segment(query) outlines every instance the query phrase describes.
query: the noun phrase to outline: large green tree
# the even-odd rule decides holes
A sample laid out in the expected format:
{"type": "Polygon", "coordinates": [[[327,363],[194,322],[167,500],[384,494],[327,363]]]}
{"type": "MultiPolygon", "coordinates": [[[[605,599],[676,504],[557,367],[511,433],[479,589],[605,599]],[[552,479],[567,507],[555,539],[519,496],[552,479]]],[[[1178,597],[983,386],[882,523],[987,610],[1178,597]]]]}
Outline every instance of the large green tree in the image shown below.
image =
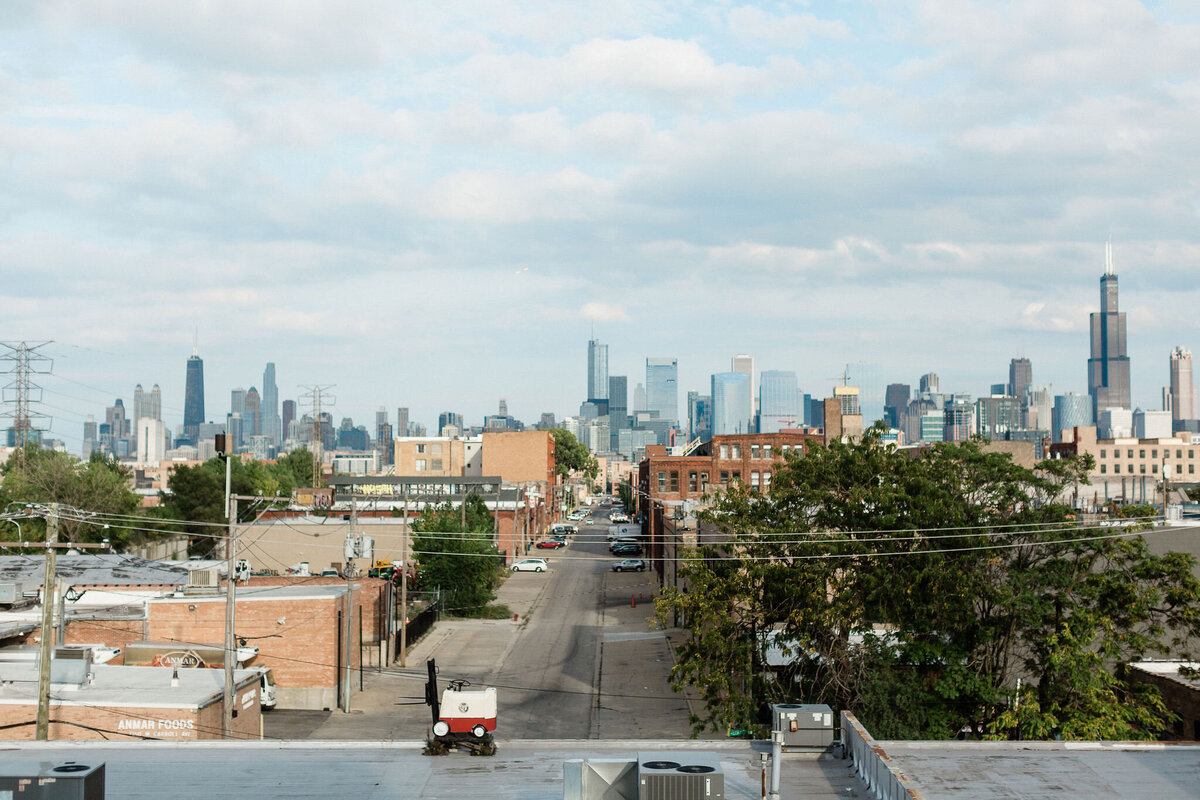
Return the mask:
{"type": "Polygon", "coordinates": [[[441,590],[444,608],[453,614],[467,616],[476,615],[495,599],[495,590],[501,579],[502,558],[492,541],[493,519],[487,506],[479,496],[471,494],[462,506],[447,502],[427,509],[412,523],[413,537],[413,554],[419,565],[418,580],[422,588],[441,590]]]}
{"type": "MultiPolygon", "coordinates": [[[[42,449],[32,445],[26,447],[24,469],[18,468],[15,451],[3,467],[3,481],[0,485],[0,509],[11,505],[59,503],[73,510],[60,516],[60,541],[95,543],[107,539],[117,548],[141,539],[143,532],[130,522],[113,519],[107,515],[131,516],[138,513],[140,499],[130,488],[128,470],[112,460],[96,455],[86,462],[66,453],[42,449]]],[[[0,536],[11,542],[21,536],[27,541],[45,538],[45,528],[42,519],[20,520],[20,530],[10,522],[0,529],[0,536]]]]}
{"type": "Polygon", "coordinates": [[[687,590],[666,589],[659,602],[660,616],[682,612],[689,628],[675,673],[677,685],[698,688],[706,702],[696,729],[752,726],[762,721],[766,703],[798,699],[852,709],[883,737],[945,738],[970,728],[975,734],[1150,737],[1167,719],[1153,693],[1136,692],[1110,670],[1123,659],[1179,650],[1180,635],[1200,632],[1200,589],[1187,556],[1150,554],[1143,540],[1124,530],[1080,528],[1069,508],[1056,502],[1064,487],[1086,479],[1088,459],[1067,459],[1027,469],[977,443],[941,444],[913,455],[882,445],[874,432],[857,442],[818,446],[780,462],[767,493],[736,483],[705,518],[723,541],[704,544],[680,570],[687,590]],[[1019,718],[1010,713],[1016,677],[1023,675],[1035,702],[1022,702],[1019,718]]]}
{"type": "Polygon", "coordinates": [[[588,479],[594,481],[598,475],[599,465],[585,445],[580,442],[571,432],[561,428],[553,428],[551,432],[555,446],[555,460],[557,474],[564,478],[568,477],[572,472],[579,472],[586,475],[588,479]]]}

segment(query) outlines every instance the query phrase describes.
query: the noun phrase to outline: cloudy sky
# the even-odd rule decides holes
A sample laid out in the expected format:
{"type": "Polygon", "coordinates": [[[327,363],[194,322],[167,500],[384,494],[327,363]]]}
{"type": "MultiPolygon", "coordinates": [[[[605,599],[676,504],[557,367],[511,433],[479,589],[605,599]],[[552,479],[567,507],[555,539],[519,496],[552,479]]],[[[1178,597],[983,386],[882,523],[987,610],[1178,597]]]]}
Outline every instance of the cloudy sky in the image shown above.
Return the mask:
{"type": "Polygon", "coordinates": [[[185,361],[196,333],[206,368],[208,417],[223,417],[232,386],[260,386],[264,362],[277,362],[281,397],[296,397],[302,384],[336,384],[334,413],[370,425],[377,407],[411,406],[414,420],[435,424],[438,410],[459,410],[477,425],[502,396],[518,418],[576,413],[586,389],[586,342],[591,334],[610,345],[610,372],[643,381],[645,356],[678,356],[681,391],[701,388],[739,352],[755,354],[759,369],[795,369],[805,392],[826,394],[847,361],[878,361],[890,383],[937,371],[944,389],[984,394],[1018,354],[1032,359],[1035,382],[1086,393],[1087,313],[1097,306],[1105,240],[1111,236],[1129,328],[1135,404],[1157,408],[1172,346],[1200,347],[1200,12],[1194,2],[1023,1],[688,3],[616,0],[603,3],[244,0],[156,3],[143,0],[5,0],[0,11],[0,265],[4,340],[53,340],[54,374],[41,379],[53,432],[77,449],[83,420],[140,384],[161,384],[168,424],[181,421],[185,361]]]}

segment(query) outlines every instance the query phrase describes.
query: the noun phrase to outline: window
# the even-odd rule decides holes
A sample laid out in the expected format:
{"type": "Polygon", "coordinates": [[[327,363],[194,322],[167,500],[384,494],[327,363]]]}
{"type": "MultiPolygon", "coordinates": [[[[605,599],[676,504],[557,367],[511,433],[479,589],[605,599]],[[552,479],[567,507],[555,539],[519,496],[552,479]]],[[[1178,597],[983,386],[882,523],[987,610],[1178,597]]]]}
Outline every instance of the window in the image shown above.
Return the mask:
{"type": "Polygon", "coordinates": [[[731,457],[734,459],[741,459],[740,444],[735,444],[731,446],[731,457]]]}
{"type": "Polygon", "coordinates": [[[678,493],[679,489],[679,472],[673,469],[670,473],[670,481],[668,491],[674,493],[678,493]]]}
{"type": "Polygon", "coordinates": [[[426,471],[426,465],[427,463],[425,459],[416,459],[414,468],[416,472],[422,472],[426,471]]]}
{"type": "Polygon", "coordinates": [[[1177,449],[1176,452],[1176,458],[1178,459],[1182,459],[1182,450],[1177,449]]]}
{"type": "Polygon", "coordinates": [[[1143,474],[1146,472],[1146,466],[1144,463],[1139,465],[1139,472],[1143,474]]]}
{"type": "Polygon", "coordinates": [[[707,491],[709,480],[709,472],[700,472],[700,479],[701,491],[707,491]]]}
{"type": "Polygon", "coordinates": [[[1100,458],[1102,459],[1106,457],[1106,451],[1105,449],[1101,449],[1099,453],[1100,458]]]}
{"type": "Polygon", "coordinates": [[[725,444],[721,444],[719,450],[719,459],[729,459],[729,447],[725,444]]]}
{"type": "Polygon", "coordinates": [[[751,444],[751,459],[758,459],[760,456],[760,448],[758,444],[751,444]]]}
{"type": "Polygon", "coordinates": [[[422,443],[416,444],[416,452],[419,454],[426,454],[426,444],[422,443]]]}
{"type": "Polygon", "coordinates": [[[1188,467],[1188,473],[1190,474],[1194,474],[1194,464],[1189,464],[1188,467]]]}
{"type": "Polygon", "coordinates": [[[1101,464],[1100,467],[1100,472],[1101,474],[1105,474],[1107,470],[1106,469],[1107,464],[1101,464]]]}
{"type": "Polygon", "coordinates": [[[1142,450],[1139,450],[1139,458],[1144,459],[1146,456],[1146,452],[1144,449],[1140,449],[1142,450]]]}
{"type": "Polygon", "coordinates": [[[443,469],[443,459],[431,459],[431,470],[437,472],[441,472],[443,469]]]}
{"type": "Polygon", "coordinates": [[[657,473],[657,482],[659,492],[665,491],[666,485],[666,473],[661,471],[657,473]]]}
{"type": "Polygon", "coordinates": [[[763,458],[768,459],[772,458],[772,445],[768,444],[763,444],[763,458]]]}
{"type": "Polygon", "coordinates": [[[443,444],[439,443],[432,444],[431,455],[442,455],[442,445],[443,444]]]}
{"type": "Polygon", "coordinates": [[[722,470],[720,473],[720,480],[721,484],[728,484],[730,475],[728,471],[722,470]]]}
{"type": "Polygon", "coordinates": [[[1151,466],[1151,472],[1155,474],[1157,474],[1158,469],[1157,471],[1158,464],[1156,463],[1152,463],[1151,466]]]}
{"type": "Polygon", "coordinates": [[[763,473],[762,478],[762,484],[764,489],[769,488],[771,483],[771,477],[772,473],[768,471],[763,473]]]}
{"type": "Polygon", "coordinates": [[[1127,457],[1131,459],[1133,458],[1133,451],[1134,450],[1130,449],[1127,452],[1127,457]]]}
{"type": "Polygon", "coordinates": [[[693,471],[689,473],[688,484],[688,490],[690,493],[698,491],[698,473],[693,471]]]}
{"type": "Polygon", "coordinates": [[[785,453],[787,452],[791,449],[791,445],[786,444],[782,444],[780,450],[785,453]]]}
{"type": "Polygon", "coordinates": [[[1119,474],[1121,471],[1121,466],[1118,462],[1118,464],[1114,464],[1114,474],[1119,474]]]}
{"type": "Polygon", "coordinates": [[[731,479],[735,481],[741,481],[741,474],[740,470],[734,470],[732,473],[731,479]]]}
{"type": "Polygon", "coordinates": [[[758,471],[751,471],[750,476],[750,486],[754,488],[758,488],[760,484],[760,475],[758,471]]]}
{"type": "Polygon", "coordinates": [[[1194,456],[1194,451],[1193,449],[1189,449],[1188,454],[1188,458],[1193,460],[1194,456]]]}
{"type": "Polygon", "coordinates": [[[1158,453],[1157,448],[1153,448],[1151,452],[1151,457],[1155,459],[1159,458],[1158,457],[1158,453]]]}

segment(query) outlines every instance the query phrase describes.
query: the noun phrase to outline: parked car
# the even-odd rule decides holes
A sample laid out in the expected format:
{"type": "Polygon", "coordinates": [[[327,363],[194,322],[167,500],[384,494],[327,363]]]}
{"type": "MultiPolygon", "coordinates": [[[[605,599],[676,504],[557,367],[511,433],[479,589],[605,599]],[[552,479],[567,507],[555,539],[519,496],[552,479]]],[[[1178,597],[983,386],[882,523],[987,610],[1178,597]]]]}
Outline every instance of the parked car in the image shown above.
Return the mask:
{"type": "Polygon", "coordinates": [[[615,551],[615,548],[621,546],[635,545],[640,546],[640,542],[637,538],[627,537],[621,537],[609,542],[610,552],[615,551]]]}
{"type": "Polygon", "coordinates": [[[611,569],[616,572],[631,571],[643,572],[646,568],[646,563],[641,559],[626,559],[613,563],[611,569]]]}
{"type": "Polygon", "coordinates": [[[536,547],[540,549],[555,549],[565,547],[565,542],[560,540],[551,538],[552,539],[543,540],[536,543],[536,547]]]}
{"type": "Polygon", "coordinates": [[[642,547],[638,544],[620,544],[613,547],[612,552],[613,555],[640,555],[642,552],[642,547]]]}
{"type": "Polygon", "coordinates": [[[515,572],[528,571],[536,572],[540,573],[548,570],[548,562],[543,558],[525,558],[514,562],[511,566],[511,571],[515,572]]]}

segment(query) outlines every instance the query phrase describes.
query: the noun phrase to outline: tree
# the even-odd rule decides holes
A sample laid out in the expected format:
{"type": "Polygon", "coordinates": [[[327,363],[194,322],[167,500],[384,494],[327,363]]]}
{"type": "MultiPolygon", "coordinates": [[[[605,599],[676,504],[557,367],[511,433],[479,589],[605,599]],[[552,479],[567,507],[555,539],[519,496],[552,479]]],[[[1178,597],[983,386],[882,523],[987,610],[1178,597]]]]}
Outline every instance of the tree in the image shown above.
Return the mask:
{"type": "Polygon", "coordinates": [[[1200,632],[1196,609],[1200,586],[1191,573],[1192,559],[1182,555],[1154,556],[1126,530],[1080,529],[1070,508],[1055,501],[1067,487],[1087,478],[1088,459],[1051,460],[1029,470],[975,442],[939,445],[912,456],[881,444],[876,431],[859,441],[813,447],[802,456],[789,454],[774,472],[768,494],[735,483],[705,517],[728,541],[703,546],[680,570],[687,591],[665,590],[659,601],[660,618],[679,610],[690,627],[675,673],[676,685],[695,685],[706,698],[706,714],[694,720],[695,728],[752,727],[764,719],[766,703],[802,699],[851,709],[883,737],[947,738],[966,728],[981,736],[1051,731],[1067,737],[1104,730],[1130,737],[1152,736],[1165,719],[1152,693],[1135,691],[1116,676],[1096,679],[1097,666],[1180,647],[1181,636],[1200,632]],[[1008,713],[1017,674],[1030,676],[1037,703],[1022,702],[1020,719],[1008,713]]]}
{"type": "MultiPolygon", "coordinates": [[[[138,526],[111,519],[89,518],[92,514],[132,516],[139,512],[140,498],[130,489],[128,470],[118,463],[97,454],[84,463],[69,454],[26,445],[24,469],[17,469],[15,451],[3,468],[3,482],[0,486],[0,507],[6,507],[11,503],[58,503],[82,513],[71,513],[60,516],[60,541],[98,543],[107,537],[115,548],[142,539],[142,532],[130,529],[138,526]]],[[[44,523],[40,520],[21,521],[21,534],[26,541],[44,538],[44,523]]],[[[6,524],[1,535],[8,541],[17,540],[18,528],[6,524]]]]}
{"type": "Polygon", "coordinates": [[[441,589],[444,608],[455,614],[469,616],[478,614],[493,600],[501,575],[501,555],[492,542],[493,519],[485,503],[478,495],[467,496],[464,509],[449,502],[427,509],[413,522],[413,554],[419,564],[418,579],[422,587],[441,589]]]}
{"type": "Polygon", "coordinates": [[[588,449],[570,432],[561,428],[555,428],[551,430],[555,446],[555,460],[557,474],[565,479],[573,472],[579,472],[587,476],[590,481],[594,481],[598,475],[599,467],[597,460],[593,457],[588,449]]]}

